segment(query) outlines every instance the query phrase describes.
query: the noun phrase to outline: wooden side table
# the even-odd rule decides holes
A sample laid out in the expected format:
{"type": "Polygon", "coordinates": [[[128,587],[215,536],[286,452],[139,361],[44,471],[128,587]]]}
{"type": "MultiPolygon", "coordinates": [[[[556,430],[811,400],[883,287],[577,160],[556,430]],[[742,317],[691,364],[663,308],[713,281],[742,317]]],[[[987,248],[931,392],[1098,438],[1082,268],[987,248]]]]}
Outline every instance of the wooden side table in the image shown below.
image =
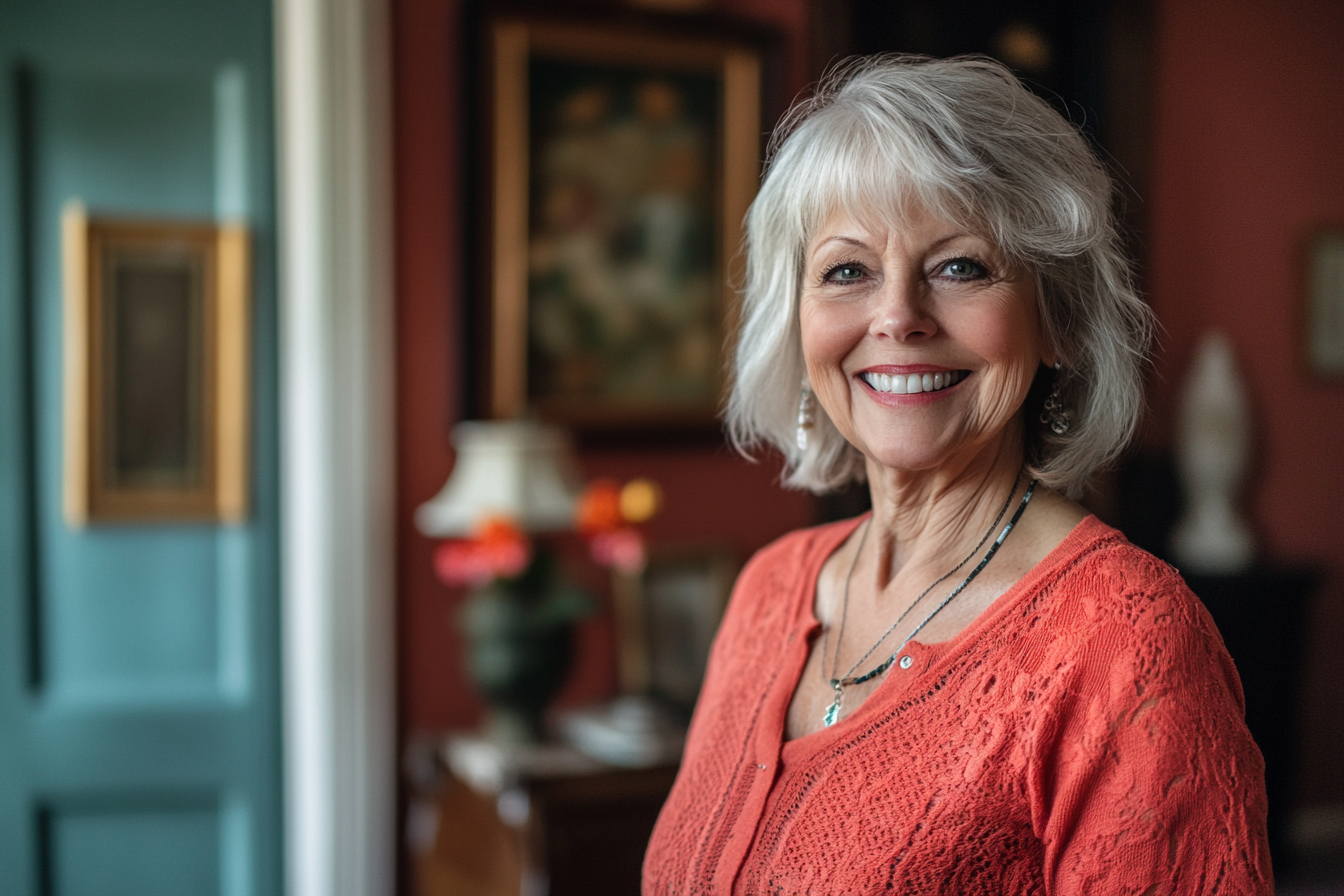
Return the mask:
{"type": "Polygon", "coordinates": [[[654,824],[675,778],[676,766],[628,770],[604,765],[559,744],[505,749],[468,735],[447,737],[440,752],[445,772],[437,800],[438,822],[432,845],[416,862],[417,891],[424,896],[638,896],[643,855],[654,824]]]}

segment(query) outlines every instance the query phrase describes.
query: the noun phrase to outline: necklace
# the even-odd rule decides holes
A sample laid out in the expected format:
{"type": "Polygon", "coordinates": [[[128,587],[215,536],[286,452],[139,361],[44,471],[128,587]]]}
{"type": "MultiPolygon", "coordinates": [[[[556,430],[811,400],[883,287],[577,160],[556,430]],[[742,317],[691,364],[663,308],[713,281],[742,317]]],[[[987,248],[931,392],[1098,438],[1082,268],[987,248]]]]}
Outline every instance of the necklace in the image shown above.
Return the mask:
{"type": "MultiPolygon", "coordinates": [[[[892,654],[878,666],[861,676],[853,677],[854,672],[887,638],[906,616],[933,588],[956,572],[977,553],[998,525],[1011,502],[1021,477],[1019,476],[1003,507],[983,538],[964,560],[925,589],[854,665],[842,676],[836,676],[834,667],[828,683],[833,689],[835,697],[823,717],[823,725],[829,727],[837,721],[844,687],[863,683],[885,672],[914,637],[953,599],[964,590],[991,560],[1021,517],[1032,497],[1038,480],[1032,480],[1012,517],[976,567],[910,632],[892,654]]],[[[837,665],[839,660],[839,648],[843,634],[851,580],[871,522],[871,518],[865,524],[865,528],[847,577],[843,597],[841,623],[837,636],[837,665]]],[[[826,668],[828,641],[823,641],[822,669],[826,668]]]]}
{"type": "MultiPolygon", "coordinates": [[[[993,522],[980,541],[965,558],[950,570],[930,584],[900,615],[868,650],[850,669],[844,677],[850,676],[886,639],[891,633],[934,587],[944,581],[960,569],[979,552],[1004,516],[1021,481],[1019,473],[1012,489],[993,522]]],[[[848,600],[852,576],[862,552],[871,522],[871,516],[864,524],[864,529],[845,581],[841,620],[838,628],[836,665],[839,661],[839,647],[842,642],[847,616],[848,600]]],[[[822,673],[825,677],[829,639],[823,641],[822,673]]],[[[831,678],[824,678],[829,684],[837,675],[838,669],[832,667],[831,678]]]]}

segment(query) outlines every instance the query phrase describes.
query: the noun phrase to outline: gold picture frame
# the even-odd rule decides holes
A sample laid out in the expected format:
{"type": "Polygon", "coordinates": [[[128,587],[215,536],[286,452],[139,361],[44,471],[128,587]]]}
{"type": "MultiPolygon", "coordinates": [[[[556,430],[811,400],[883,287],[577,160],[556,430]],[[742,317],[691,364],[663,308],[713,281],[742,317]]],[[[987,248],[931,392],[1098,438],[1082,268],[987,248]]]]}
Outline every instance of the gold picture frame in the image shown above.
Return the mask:
{"type": "Polygon", "coordinates": [[[746,44],[633,29],[504,17],[489,23],[488,99],[490,146],[488,320],[482,396],[490,417],[511,418],[530,413],[575,428],[616,428],[712,423],[724,384],[723,353],[744,216],[758,186],[761,135],[761,52],[746,44]]]}
{"type": "Polygon", "coordinates": [[[116,522],[241,522],[248,513],[250,250],[248,232],[244,225],[91,217],[81,204],[70,204],[63,213],[64,318],[64,513],[69,526],[116,522]]]}

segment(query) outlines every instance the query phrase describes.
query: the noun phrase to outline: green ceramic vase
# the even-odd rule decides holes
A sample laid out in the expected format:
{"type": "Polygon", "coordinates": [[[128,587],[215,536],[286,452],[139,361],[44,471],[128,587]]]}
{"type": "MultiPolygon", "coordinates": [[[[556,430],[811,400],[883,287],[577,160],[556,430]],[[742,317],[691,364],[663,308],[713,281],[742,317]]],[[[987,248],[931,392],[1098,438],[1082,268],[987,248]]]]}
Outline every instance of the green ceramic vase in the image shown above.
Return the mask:
{"type": "Polygon", "coordinates": [[[498,579],[473,591],[459,613],[459,624],[467,639],[467,671],[490,709],[485,728],[489,737],[501,743],[535,743],[542,739],[544,711],[564,683],[573,664],[575,623],[593,610],[593,601],[587,594],[560,582],[554,571],[554,560],[540,551],[529,569],[516,579],[498,579]]]}

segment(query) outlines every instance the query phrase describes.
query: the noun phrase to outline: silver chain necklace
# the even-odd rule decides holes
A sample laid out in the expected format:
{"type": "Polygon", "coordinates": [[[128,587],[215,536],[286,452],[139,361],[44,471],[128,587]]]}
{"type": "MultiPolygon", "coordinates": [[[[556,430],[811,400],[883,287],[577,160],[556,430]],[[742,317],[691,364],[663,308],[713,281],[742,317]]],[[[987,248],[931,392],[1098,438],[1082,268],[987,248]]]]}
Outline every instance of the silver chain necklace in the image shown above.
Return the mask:
{"type": "MultiPolygon", "coordinates": [[[[1020,475],[1015,482],[1006,502],[982,539],[967,557],[925,589],[900,615],[858,661],[842,676],[837,676],[834,667],[828,682],[836,695],[823,717],[823,725],[829,727],[837,721],[844,687],[864,683],[885,672],[914,637],[953,599],[964,590],[991,560],[1021,517],[1031,499],[1038,480],[1031,480],[1015,513],[979,563],[905,638],[892,654],[881,664],[861,676],[853,677],[854,672],[882,644],[909,613],[931,590],[963,567],[980,549],[1003,518],[1021,480],[1020,475]]],[[[871,517],[865,524],[865,528],[846,579],[842,605],[841,622],[837,633],[835,662],[838,666],[840,646],[845,625],[851,580],[871,525],[871,517]]],[[[823,639],[822,671],[824,676],[827,663],[829,639],[823,639]]]]}

